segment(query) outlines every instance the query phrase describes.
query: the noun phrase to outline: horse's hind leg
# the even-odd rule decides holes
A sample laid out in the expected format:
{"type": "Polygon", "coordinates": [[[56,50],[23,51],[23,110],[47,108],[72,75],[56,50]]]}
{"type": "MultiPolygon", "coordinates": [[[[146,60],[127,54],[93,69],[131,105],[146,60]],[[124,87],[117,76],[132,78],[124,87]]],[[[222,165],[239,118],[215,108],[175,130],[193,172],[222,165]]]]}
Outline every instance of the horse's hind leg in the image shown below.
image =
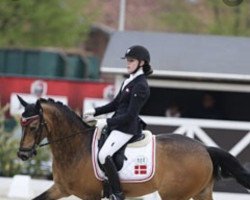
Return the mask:
{"type": "Polygon", "coordinates": [[[56,200],[61,198],[64,197],[69,196],[65,193],[63,192],[62,191],[58,186],[54,184],[51,188],[41,194],[33,199],[34,200],[56,200]]]}
{"type": "Polygon", "coordinates": [[[212,194],[213,192],[213,181],[209,183],[208,186],[197,195],[194,197],[193,196],[193,200],[213,200],[212,194]]]}

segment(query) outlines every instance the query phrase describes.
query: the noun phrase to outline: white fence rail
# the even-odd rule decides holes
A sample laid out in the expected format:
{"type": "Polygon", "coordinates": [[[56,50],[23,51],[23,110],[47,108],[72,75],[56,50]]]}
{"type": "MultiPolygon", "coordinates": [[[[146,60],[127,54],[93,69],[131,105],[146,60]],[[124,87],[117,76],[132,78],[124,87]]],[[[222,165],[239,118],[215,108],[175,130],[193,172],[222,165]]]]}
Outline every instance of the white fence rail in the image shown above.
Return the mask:
{"type": "Polygon", "coordinates": [[[244,149],[250,145],[250,123],[248,122],[229,121],[217,120],[209,120],[191,119],[177,118],[155,117],[147,116],[143,116],[143,121],[144,119],[146,123],[150,125],[171,126],[175,126],[178,128],[173,132],[175,133],[185,135],[189,137],[194,138],[195,136],[200,139],[203,143],[209,146],[213,146],[217,147],[219,146],[203,129],[209,128],[212,129],[216,129],[245,131],[246,132],[245,136],[240,139],[229,151],[232,155],[236,156],[240,154],[244,149]]]}

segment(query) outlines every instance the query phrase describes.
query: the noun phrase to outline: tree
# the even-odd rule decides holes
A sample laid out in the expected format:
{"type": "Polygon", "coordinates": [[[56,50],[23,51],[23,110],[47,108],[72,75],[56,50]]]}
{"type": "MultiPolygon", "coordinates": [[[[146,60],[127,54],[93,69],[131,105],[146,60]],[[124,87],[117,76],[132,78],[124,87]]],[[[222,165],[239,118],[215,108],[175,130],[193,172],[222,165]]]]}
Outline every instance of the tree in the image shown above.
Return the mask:
{"type": "Polygon", "coordinates": [[[84,39],[89,29],[90,22],[94,15],[95,14],[85,14],[86,10],[83,9],[89,0],[42,0],[1,0],[0,5],[0,40],[1,46],[35,47],[46,46],[68,47],[73,46],[84,39]]]}
{"type": "Polygon", "coordinates": [[[162,0],[162,4],[165,9],[159,12],[158,17],[161,22],[162,25],[166,27],[168,31],[177,32],[191,33],[195,33],[202,32],[203,28],[203,22],[192,12],[194,8],[192,7],[196,7],[195,3],[194,5],[189,2],[181,0],[170,1],[166,1],[162,0]]]}
{"type": "Polygon", "coordinates": [[[250,22],[249,2],[245,1],[243,1],[240,5],[232,7],[231,7],[227,5],[221,1],[216,0],[212,0],[208,2],[208,4],[213,12],[213,21],[208,27],[208,33],[214,34],[227,35],[248,36],[250,36],[250,32],[249,29],[250,25],[249,20],[250,22]]]}

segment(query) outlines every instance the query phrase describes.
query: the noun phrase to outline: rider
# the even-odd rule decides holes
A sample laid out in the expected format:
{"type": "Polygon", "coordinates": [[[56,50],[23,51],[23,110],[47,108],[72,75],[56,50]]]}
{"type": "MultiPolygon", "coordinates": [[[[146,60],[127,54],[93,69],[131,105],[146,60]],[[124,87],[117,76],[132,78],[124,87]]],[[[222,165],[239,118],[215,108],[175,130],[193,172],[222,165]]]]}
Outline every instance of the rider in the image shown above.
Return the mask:
{"type": "Polygon", "coordinates": [[[147,49],[142,46],[136,45],[127,49],[127,50],[123,59],[127,59],[127,69],[129,76],[123,83],[118,94],[113,101],[102,107],[98,107],[91,111],[85,111],[84,116],[86,121],[96,116],[106,113],[115,112],[111,118],[107,118],[106,121],[108,128],[111,132],[104,144],[100,150],[98,156],[100,162],[103,166],[104,170],[112,189],[113,193],[110,199],[123,200],[124,196],[121,187],[119,178],[116,167],[111,156],[116,152],[135,136],[137,137],[142,134],[142,121],[139,117],[139,114],[149,97],[150,91],[146,77],[151,74],[153,71],[150,65],[150,55],[147,49]]]}

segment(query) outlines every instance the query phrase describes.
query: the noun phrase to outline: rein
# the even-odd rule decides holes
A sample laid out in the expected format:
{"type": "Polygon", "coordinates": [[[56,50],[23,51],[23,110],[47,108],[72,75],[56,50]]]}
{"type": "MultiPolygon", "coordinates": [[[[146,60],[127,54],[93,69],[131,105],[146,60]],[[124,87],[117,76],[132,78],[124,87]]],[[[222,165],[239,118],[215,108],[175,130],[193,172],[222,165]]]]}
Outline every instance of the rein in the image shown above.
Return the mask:
{"type": "MultiPolygon", "coordinates": [[[[22,117],[20,122],[23,128],[24,127],[26,126],[36,119],[39,118],[39,122],[40,120],[38,131],[37,129],[38,135],[36,137],[36,141],[40,141],[41,136],[43,127],[45,127],[47,132],[49,132],[47,125],[47,124],[44,120],[43,116],[43,112],[42,109],[41,109],[38,115],[35,115],[30,117],[24,118],[26,117],[22,117]]],[[[27,149],[23,148],[20,150],[24,151],[27,151],[34,150],[36,146],[40,148],[51,144],[53,143],[57,143],[62,141],[63,140],[73,137],[77,135],[83,134],[83,132],[78,132],[73,134],[72,134],[68,136],[63,137],[46,142],[47,143],[37,144],[35,141],[35,143],[31,149],[27,149]]],[[[93,131],[94,127],[91,127],[86,130],[86,132],[88,132],[93,131]]]]}
{"type": "MultiPolygon", "coordinates": [[[[37,145],[39,147],[45,147],[43,146],[49,145],[53,143],[61,142],[63,140],[73,137],[77,135],[83,134],[83,132],[79,132],[68,136],[63,137],[50,141],[48,141],[48,142],[37,145]]],[[[89,128],[88,127],[87,132],[89,132],[93,130],[93,127],[89,128]]]]}

